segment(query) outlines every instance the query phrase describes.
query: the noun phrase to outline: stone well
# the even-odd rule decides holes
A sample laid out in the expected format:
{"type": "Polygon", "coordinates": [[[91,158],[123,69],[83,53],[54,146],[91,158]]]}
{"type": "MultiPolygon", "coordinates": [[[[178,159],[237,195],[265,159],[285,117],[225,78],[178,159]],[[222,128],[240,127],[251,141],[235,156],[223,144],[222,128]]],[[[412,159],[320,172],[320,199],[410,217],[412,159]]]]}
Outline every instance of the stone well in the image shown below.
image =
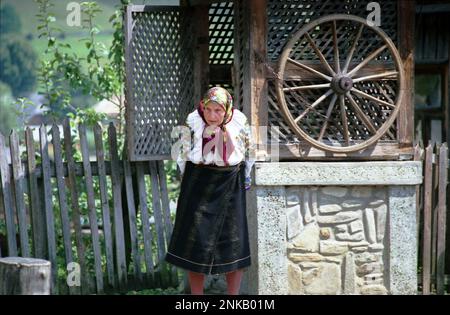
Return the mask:
{"type": "Polygon", "coordinates": [[[248,194],[248,213],[252,259],[253,264],[248,271],[244,288],[251,294],[417,294],[417,238],[416,215],[416,186],[422,182],[421,162],[403,162],[288,162],[255,164],[255,184],[248,194]]]}

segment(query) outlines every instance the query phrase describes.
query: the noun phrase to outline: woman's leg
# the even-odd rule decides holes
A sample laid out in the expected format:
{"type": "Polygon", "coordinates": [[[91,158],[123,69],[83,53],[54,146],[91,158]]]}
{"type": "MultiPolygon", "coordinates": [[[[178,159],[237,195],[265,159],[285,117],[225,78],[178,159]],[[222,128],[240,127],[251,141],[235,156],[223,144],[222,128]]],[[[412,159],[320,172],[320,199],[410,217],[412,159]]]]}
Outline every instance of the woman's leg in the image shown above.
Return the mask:
{"type": "Polygon", "coordinates": [[[205,275],[203,274],[189,271],[188,273],[189,283],[190,281],[191,293],[193,295],[203,295],[203,290],[205,275]]]}
{"type": "Polygon", "coordinates": [[[231,295],[237,295],[239,294],[240,286],[243,274],[243,270],[241,268],[240,270],[236,270],[232,272],[226,274],[227,288],[228,294],[231,295]]]}

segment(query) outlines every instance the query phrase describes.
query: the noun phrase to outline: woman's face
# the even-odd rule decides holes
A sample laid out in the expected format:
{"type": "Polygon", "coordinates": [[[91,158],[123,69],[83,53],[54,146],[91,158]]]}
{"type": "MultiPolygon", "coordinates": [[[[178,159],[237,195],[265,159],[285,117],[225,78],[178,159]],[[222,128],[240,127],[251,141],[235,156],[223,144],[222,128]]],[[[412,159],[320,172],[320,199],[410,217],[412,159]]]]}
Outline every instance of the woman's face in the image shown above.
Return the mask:
{"type": "Polygon", "coordinates": [[[225,115],[225,111],[222,106],[213,101],[210,101],[204,109],[204,116],[206,121],[208,125],[218,126],[219,125],[223,122],[225,115]]]}

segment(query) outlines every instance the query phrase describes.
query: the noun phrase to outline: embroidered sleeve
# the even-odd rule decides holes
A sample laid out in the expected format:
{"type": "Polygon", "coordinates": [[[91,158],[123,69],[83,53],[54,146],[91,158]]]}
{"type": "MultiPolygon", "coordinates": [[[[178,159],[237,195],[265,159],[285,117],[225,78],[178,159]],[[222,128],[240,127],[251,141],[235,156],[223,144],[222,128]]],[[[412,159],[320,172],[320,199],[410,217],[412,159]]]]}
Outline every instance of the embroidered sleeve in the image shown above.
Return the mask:
{"type": "Polygon", "coordinates": [[[190,117],[188,117],[184,126],[182,126],[181,133],[180,145],[177,157],[177,164],[180,170],[181,176],[183,176],[185,169],[186,161],[190,160],[189,159],[189,154],[193,149],[194,130],[191,126],[190,117]]]}

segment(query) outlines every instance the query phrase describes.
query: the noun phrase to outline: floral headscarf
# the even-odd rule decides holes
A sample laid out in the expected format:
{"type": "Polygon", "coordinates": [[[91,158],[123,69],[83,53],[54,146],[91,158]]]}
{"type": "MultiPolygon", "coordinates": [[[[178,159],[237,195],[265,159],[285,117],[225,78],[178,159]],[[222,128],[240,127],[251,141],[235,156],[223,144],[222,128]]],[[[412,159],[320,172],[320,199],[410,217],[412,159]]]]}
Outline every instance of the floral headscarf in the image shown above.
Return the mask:
{"type": "Polygon", "coordinates": [[[233,101],[232,97],[228,91],[221,87],[213,87],[206,92],[198,107],[198,111],[206,125],[203,134],[202,150],[204,155],[210,151],[214,152],[216,145],[216,143],[225,165],[228,165],[228,158],[234,150],[234,145],[226,128],[226,124],[231,121],[233,114],[233,101]],[[204,116],[204,110],[212,100],[213,101],[223,107],[225,114],[223,122],[218,127],[213,130],[212,128],[208,128],[207,122],[204,116]],[[214,137],[217,135],[219,136],[218,138],[214,137]],[[222,142],[222,146],[220,146],[220,142],[222,142]]]}

